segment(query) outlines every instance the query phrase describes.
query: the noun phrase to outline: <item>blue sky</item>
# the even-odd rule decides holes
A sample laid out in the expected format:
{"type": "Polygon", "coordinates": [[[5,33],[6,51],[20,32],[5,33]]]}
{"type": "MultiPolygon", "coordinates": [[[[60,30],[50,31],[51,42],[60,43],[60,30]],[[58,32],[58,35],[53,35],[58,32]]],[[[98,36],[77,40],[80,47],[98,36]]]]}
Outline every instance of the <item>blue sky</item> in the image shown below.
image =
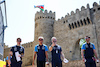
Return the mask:
{"type": "Polygon", "coordinates": [[[35,14],[38,10],[39,11],[41,10],[37,8],[34,8],[34,5],[44,5],[44,9],[47,9],[49,11],[51,10],[52,12],[56,12],[56,19],[61,18],[63,16],[64,18],[66,14],[71,12],[72,11],[76,12],[74,11],[78,8],[80,11],[81,6],[85,6],[86,8],[87,3],[89,3],[91,8],[92,8],[93,2],[97,2],[99,5],[99,0],[6,0],[7,18],[8,26],[6,30],[5,31],[5,35],[4,40],[5,44],[11,46],[16,45],[16,38],[20,37],[22,40],[22,44],[25,43],[29,42],[34,41],[34,28],[35,20],[34,22],[35,14]]]}

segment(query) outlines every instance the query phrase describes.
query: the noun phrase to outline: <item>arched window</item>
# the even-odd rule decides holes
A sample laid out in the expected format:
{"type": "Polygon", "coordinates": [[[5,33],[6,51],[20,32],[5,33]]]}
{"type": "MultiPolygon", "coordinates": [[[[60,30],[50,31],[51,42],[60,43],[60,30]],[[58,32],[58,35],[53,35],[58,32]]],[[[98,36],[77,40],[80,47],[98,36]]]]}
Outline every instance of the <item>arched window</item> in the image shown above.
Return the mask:
{"type": "Polygon", "coordinates": [[[97,9],[100,10],[100,7],[97,9]]]}
{"type": "Polygon", "coordinates": [[[49,16],[48,17],[49,19],[49,16]]]}
{"type": "Polygon", "coordinates": [[[51,18],[52,20],[52,17],[51,18]]]}
{"type": "Polygon", "coordinates": [[[72,22],[72,26],[74,30],[74,24],[72,22]]]}
{"type": "Polygon", "coordinates": [[[77,23],[80,28],[80,24],[78,20],[77,23]]]}
{"type": "Polygon", "coordinates": [[[75,21],[74,23],[76,28],[77,28],[77,25],[75,21]]]}
{"type": "Polygon", "coordinates": [[[68,20],[65,21],[68,22],[68,20]]]}
{"type": "Polygon", "coordinates": [[[41,16],[40,17],[41,19],[41,16]]]}
{"type": "Polygon", "coordinates": [[[93,9],[93,12],[95,12],[95,9],[93,9]]]}
{"type": "Polygon", "coordinates": [[[88,17],[87,18],[88,24],[90,24],[90,21],[88,17]]]}
{"type": "Polygon", "coordinates": [[[84,21],[85,25],[87,25],[85,18],[84,21]]]}
{"type": "Polygon", "coordinates": [[[81,19],[80,21],[82,26],[83,26],[83,23],[81,19]]]}
{"type": "Polygon", "coordinates": [[[65,23],[65,21],[62,22],[65,23]]]}
{"type": "Polygon", "coordinates": [[[71,31],[71,25],[69,23],[69,28],[71,31]]]}

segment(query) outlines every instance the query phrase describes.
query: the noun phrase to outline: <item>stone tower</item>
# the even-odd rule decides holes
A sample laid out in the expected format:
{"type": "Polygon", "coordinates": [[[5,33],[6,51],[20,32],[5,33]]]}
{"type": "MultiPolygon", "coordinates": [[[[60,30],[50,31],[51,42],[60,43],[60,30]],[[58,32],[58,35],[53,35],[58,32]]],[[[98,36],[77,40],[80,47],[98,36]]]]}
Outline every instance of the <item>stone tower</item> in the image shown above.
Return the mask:
{"type": "Polygon", "coordinates": [[[47,12],[47,11],[46,9],[43,13],[42,11],[36,13],[35,16],[35,34],[34,45],[37,45],[38,43],[38,38],[39,36],[43,36],[44,38],[44,44],[45,44],[49,47],[51,43],[51,39],[53,35],[53,26],[55,19],[55,12],[52,13],[52,11],[47,12]]]}

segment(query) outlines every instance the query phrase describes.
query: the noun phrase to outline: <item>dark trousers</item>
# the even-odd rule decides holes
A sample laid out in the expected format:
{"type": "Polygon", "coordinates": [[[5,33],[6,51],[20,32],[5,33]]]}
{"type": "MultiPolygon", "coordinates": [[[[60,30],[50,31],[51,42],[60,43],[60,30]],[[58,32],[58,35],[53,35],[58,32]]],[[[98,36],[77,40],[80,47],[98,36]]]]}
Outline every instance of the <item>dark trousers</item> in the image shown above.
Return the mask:
{"type": "Polygon", "coordinates": [[[52,67],[62,67],[62,62],[52,62],[52,67]]]}
{"type": "Polygon", "coordinates": [[[45,67],[45,61],[38,61],[37,59],[37,67],[45,67]]]}
{"type": "Polygon", "coordinates": [[[11,67],[21,67],[22,63],[23,62],[15,62],[17,63],[12,62],[11,65],[11,67]]]}
{"type": "Polygon", "coordinates": [[[87,59],[85,63],[85,66],[88,67],[96,67],[96,64],[94,60],[92,59],[87,59]]]}

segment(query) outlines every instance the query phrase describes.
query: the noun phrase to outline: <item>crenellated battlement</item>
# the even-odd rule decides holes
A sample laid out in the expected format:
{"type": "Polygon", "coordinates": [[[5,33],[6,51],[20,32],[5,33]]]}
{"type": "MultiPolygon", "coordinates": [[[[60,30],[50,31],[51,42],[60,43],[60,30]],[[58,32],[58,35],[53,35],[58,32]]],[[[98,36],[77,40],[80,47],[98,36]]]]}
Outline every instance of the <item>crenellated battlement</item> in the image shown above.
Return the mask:
{"type": "Polygon", "coordinates": [[[35,21],[39,19],[44,19],[42,18],[51,19],[55,20],[55,12],[49,11],[49,13],[46,9],[44,12],[40,10],[40,12],[37,11],[36,15],[35,13],[35,21]]]}
{"type": "Polygon", "coordinates": [[[99,11],[100,9],[100,5],[98,3],[94,2],[93,4],[93,8],[92,11],[95,12],[99,11]]]}
{"type": "MultiPolygon", "coordinates": [[[[78,14],[80,14],[84,11],[86,11],[90,9],[89,3],[88,5],[87,3],[87,7],[86,9],[83,5],[81,8],[81,10],[77,9],[74,11],[76,12],[72,11],[71,10],[70,15],[68,12],[66,16],[65,14],[65,18],[64,16],[63,19],[64,19],[69,18],[78,14]]],[[[60,20],[58,18],[57,22],[58,21],[62,20],[62,17],[60,20]]]]}
{"type": "Polygon", "coordinates": [[[84,25],[92,24],[93,22],[91,20],[91,15],[95,13],[96,11],[100,10],[100,5],[98,5],[95,1],[93,4],[93,8],[90,8],[89,4],[86,5],[86,7],[84,6],[81,7],[81,10],[77,9],[74,11],[76,12],[72,11],[69,13],[71,14],[67,13],[68,14],[64,16],[66,17],[61,17],[61,19],[59,19],[55,22],[57,23],[61,22],[62,23],[67,23],[69,27],[69,29],[72,29],[83,26],[84,25]],[[91,12],[92,12],[92,13],[91,14],[91,12]]]}
{"type": "Polygon", "coordinates": [[[23,47],[26,48],[32,48],[33,44],[33,42],[30,42],[22,44],[23,47]]]}
{"type": "MultiPolygon", "coordinates": [[[[72,11],[71,10],[70,15],[68,12],[66,16],[65,14],[65,17],[63,19],[69,18],[78,14],[80,14],[81,15],[84,11],[84,14],[87,14],[88,11],[89,13],[91,9],[95,9],[94,12],[97,10],[97,11],[100,10],[100,5],[98,5],[95,1],[93,4],[93,8],[90,8],[89,4],[86,5],[86,9],[84,5],[83,7],[82,5],[81,10],[77,9],[74,11],[76,12],[72,11]]],[[[58,21],[63,20],[61,19],[63,18],[56,20],[58,21]]]]}

